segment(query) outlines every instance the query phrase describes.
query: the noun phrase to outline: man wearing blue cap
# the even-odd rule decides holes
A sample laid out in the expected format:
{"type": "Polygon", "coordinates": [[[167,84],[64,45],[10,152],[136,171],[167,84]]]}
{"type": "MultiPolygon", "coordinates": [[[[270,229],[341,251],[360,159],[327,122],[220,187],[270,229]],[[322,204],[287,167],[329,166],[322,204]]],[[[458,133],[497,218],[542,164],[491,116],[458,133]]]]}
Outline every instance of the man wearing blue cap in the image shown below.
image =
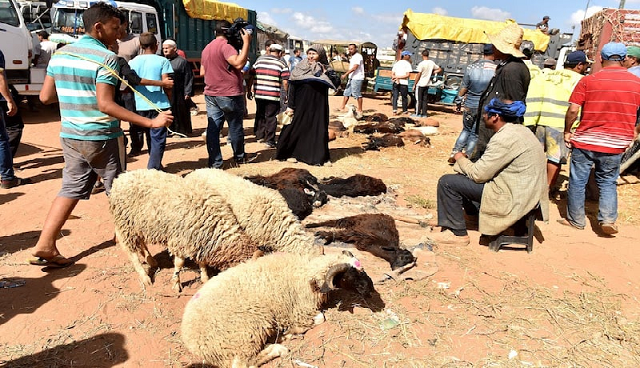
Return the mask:
{"type": "Polygon", "coordinates": [[[392,80],[393,84],[392,91],[392,107],[394,115],[398,115],[397,106],[398,95],[402,95],[402,108],[405,115],[408,111],[408,83],[410,74],[412,71],[412,66],[410,60],[412,53],[406,50],[401,52],[401,60],[399,60],[392,66],[392,80]]]}
{"type": "Polygon", "coordinates": [[[586,225],[585,218],[585,189],[592,167],[595,166],[595,176],[599,191],[599,206],[598,219],[603,233],[610,236],[619,232],[615,223],[617,219],[617,194],[616,181],[619,175],[620,164],[622,155],[626,149],[638,135],[640,127],[635,126],[637,113],[640,102],[640,79],[627,71],[622,64],[627,53],[625,44],[612,42],[605,45],[601,51],[603,69],[596,73],[582,78],[577,84],[569,100],[570,104],[565,117],[564,141],[571,150],[571,157],[567,207],[567,218],[559,221],[563,224],[582,230],[586,225]],[[576,129],[572,129],[581,108],[582,110],[579,124],[576,129]]]}
{"type": "Polygon", "coordinates": [[[479,225],[478,230],[483,234],[491,236],[498,235],[511,226],[539,205],[545,221],[548,216],[548,202],[545,175],[544,153],[536,138],[530,130],[517,122],[525,112],[526,107],[523,101],[512,101],[493,98],[483,109],[482,118],[486,127],[495,133],[487,146],[485,153],[475,163],[468,159],[464,153],[456,152],[454,169],[458,174],[443,175],[438,182],[437,197],[438,225],[443,231],[428,236],[439,244],[468,245],[470,241],[466,227],[464,215],[478,215],[479,225]],[[480,203],[479,211],[475,203],[480,203]]]}

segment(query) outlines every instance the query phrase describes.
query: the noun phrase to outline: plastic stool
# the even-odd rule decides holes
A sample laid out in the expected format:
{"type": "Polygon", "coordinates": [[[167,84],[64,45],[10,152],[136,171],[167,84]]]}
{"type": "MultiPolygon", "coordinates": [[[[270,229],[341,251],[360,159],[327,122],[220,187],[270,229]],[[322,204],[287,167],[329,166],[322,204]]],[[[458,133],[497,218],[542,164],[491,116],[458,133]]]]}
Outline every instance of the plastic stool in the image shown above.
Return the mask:
{"type": "Polygon", "coordinates": [[[536,216],[541,215],[540,210],[540,206],[538,205],[526,215],[515,223],[513,226],[516,230],[527,228],[523,235],[500,235],[494,240],[490,242],[489,249],[493,251],[498,252],[502,246],[513,244],[525,245],[528,253],[531,253],[533,246],[533,240],[536,216]]]}

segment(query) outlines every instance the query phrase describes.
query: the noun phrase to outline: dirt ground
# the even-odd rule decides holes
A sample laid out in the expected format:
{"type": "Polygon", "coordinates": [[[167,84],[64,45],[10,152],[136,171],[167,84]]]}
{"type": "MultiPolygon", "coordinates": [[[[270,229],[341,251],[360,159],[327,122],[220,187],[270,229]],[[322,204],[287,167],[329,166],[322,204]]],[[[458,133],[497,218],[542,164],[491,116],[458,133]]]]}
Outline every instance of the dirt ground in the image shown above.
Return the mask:
{"type": "MultiPolygon", "coordinates": [[[[640,253],[636,249],[640,235],[640,186],[636,176],[625,176],[619,187],[620,234],[614,238],[601,237],[597,230],[597,202],[587,205],[592,226],[581,232],[556,224],[566,204],[562,196],[551,203],[550,223],[539,223],[532,254],[515,248],[494,253],[478,243],[479,234],[471,230],[472,245],[465,247],[442,247],[423,251],[412,276],[421,280],[388,281],[375,287],[380,295],[368,301],[346,299],[327,308],[327,322],[286,344],[291,354],[270,363],[268,367],[365,367],[576,366],[625,367],[640,366],[640,253]]],[[[59,119],[55,108],[40,106],[33,113],[23,105],[26,127],[16,162],[19,176],[32,178],[35,184],[0,191],[0,279],[26,282],[23,287],[0,289],[0,365],[8,367],[168,367],[199,366],[198,358],[186,351],[180,340],[180,322],[184,306],[200,285],[195,270],[186,271],[181,279],[188,284],[179,297],[169,288],[171,260],[163,249],[153,249],[161,265],[153,286],[144,291],[126,255],[113,241],[113,227],[104,192],[78,205],[60,235],[58,245],[63,255],[76,259],[76,265],[63,270],[48,270],[26,264],[52,201],[60,187],[63,162],[59,141],[59,119]]],[[[365,212],[383,212],[435,222],[436,182],[442,174],[453,172],[445,161],[461,127],[461,116],[442,108],[434,108],[433,117],[441,123],[439,135],[431,137],[432,149],[414,145],[380,151],[361,151],[365,136],[353,135],[330,142],[332,167],[318,167],[274,161],[274,153],[248,135],[246,150],[259,153],[258,161],[228,170],[236,174],[270,174],[289,166],[308,169],[318,177],[336,176],[345,177],[358,173],[380,178],[389,186],[389,193],[381,197],[331,201],[304,222],[365,212]]],[[[202,96],[195,97],[201,112],[193,120],[196,136],[189,138],[169,138],[164,163],[168,172],[182,175],[206,165],[206,147],[200,135],[207,123],[202,96]]],[[[429,245],[429,228],[397,221],[403,246],[429,245]]],[[[374,280],[388,271],[388,264],[367,254],[355,251],[374,280]]],[[[365,99],[365,112],[392,113],[387,97],[365,99]]],[[[145,168],[147,155],[130,160],[129,169],[145,168]]],[[[338,107],[341,97],[331,97],[331,108],[338,107]]],[[[227,145],[222,149],[226,160],[231,156],[227,145]]],[[[560,178],[566,182],[566,170],[560,178]]],[[[256,107],[250,102],[251,114],[256,107]]]]}

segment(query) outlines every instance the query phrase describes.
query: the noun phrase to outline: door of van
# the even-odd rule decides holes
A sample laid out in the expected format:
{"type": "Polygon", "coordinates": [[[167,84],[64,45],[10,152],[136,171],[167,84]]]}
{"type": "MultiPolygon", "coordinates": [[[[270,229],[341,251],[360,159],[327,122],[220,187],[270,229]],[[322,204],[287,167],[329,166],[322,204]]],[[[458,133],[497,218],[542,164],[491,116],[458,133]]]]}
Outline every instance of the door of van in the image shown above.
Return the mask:
{"type": "Polygon", "coordinates": [[[5,58],[5,66],[8,82],[12,84],[25,83],[29,83],[29,67],[31,54],[32,44],[31,36],[18,9],[19,9],[14,0],[0,0],[0,49],[3,53],[5,58]]]}

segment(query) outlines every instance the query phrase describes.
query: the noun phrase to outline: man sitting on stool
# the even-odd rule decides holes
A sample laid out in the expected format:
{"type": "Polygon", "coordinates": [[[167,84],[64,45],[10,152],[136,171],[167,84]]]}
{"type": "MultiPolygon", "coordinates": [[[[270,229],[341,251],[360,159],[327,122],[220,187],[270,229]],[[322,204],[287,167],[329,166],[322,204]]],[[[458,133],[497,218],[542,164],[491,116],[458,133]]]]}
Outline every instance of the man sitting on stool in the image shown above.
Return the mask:
{"type": "Polygon", "coordinates": [[[498,235],[515,223],[540,204],[544,221],[548,219],[548,188],[546,178],[546,156],[535,135],[526,127],[514,122],[524,114],[526,107],[522,101],[506,101],[495,98],[484,108],[483,119],[486,127],[495,132],[488,144],[485,153],[477,162],[470,161],[464,153],[459,152],[454,155],[456,162],[453,168],[459,174],[448,174],[441,177],[438,183],[437,196],[438,225],[443,231],[430,236],[436,243],[447,244],[468,245],[470,242],[466,227],[464,214],[472,216],[479,215],[479,231],[486,235],[498,235]]]}

